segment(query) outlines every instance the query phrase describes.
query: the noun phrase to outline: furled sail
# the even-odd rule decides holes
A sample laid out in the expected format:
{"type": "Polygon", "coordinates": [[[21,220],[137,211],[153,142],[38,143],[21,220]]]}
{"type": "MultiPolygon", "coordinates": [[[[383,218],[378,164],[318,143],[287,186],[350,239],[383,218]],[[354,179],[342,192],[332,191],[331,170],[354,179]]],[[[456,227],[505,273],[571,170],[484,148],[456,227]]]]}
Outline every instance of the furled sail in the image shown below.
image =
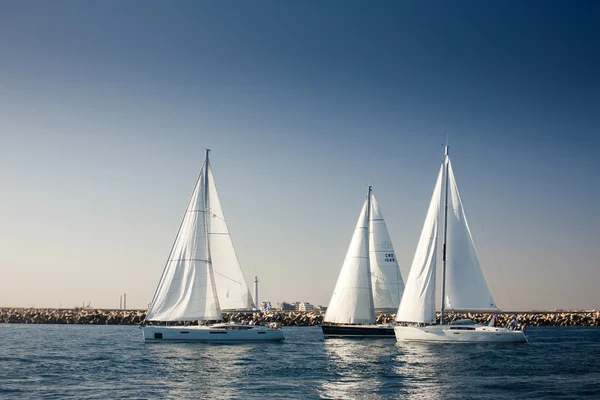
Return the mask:
{"type": "Polygon", "coordinates": [[[435,323],[436,319],[435,305],[436,267],[436,261],[438,226],[441,195],[443,165],[440,169],[426,217],[402,298],[397,314],[396,320],[400,322],[431,323],[435,323]]]}
{"type": "Polygon", "coordinates": [[[370,265],[372,286],[374,307],[377,310],[386,310],[391,309],[395,312],[399,305],[402,294],[404,290],[404,284],[390,237],[380,209],[375,196],[371,193],[371,209],[369,225],[370,255],[370,265]]]}
{"type": "Polygon", "coordinates": [[[218,300],[211,276],[211,267],[209,261],[210,253],[208,245],[205,212],[207,207],[205,190],[207,161],[205,161],[186,211],[176,239],[168,259],[154,297],[148,311],[146,319],[154,321],[211,320],[221,320],[221,315],[218,300]]]}
{"type": "Polygon", "coordinates": [[[371,324],[375,322],[375,316],[370,275],[368,241],[368,198],[362,209],[341,270],[330,302],[324,320],[326,322],[356,324],[371,324]]]}
{"type": "Polygon", "coordinates": [[[447,228],[447,252],[446,275],[446,294],[445,309],[492,309],[496,307],[483,274],[463,207],[450,161],[448,159],[448,205],[447,228]]]}
{"type": "Polygon", "coordinates": [[[249,309],[254,308],[252,298],[237,257],[221,206],[217,192],[212,170],[209,162],[208,166],[209,210],[208,216],[209,222],[208,228],[209,232],[210,251],[215,283],[221,309],[249,309]]]}

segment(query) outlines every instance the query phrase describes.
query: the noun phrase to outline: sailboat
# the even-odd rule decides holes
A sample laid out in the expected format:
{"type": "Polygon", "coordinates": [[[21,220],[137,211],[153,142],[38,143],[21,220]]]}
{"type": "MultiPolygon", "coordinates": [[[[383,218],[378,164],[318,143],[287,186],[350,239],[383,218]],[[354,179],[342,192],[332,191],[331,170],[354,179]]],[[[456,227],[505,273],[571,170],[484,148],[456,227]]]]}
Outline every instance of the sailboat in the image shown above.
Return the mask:
{"type": "Polygon", "coordinates": [[[461,200],[446,145],[444,162],[440,168],[430,204],[396,319],[395,335],[398,341],[467,342],[526,342],[527,338],[524,331],[490,325],[480,325],[467,318],[451,324],[444,324],[446,310],[459,311],[498,311],[483,274],[461,200]],[[440,323],[436,325],[436,260],[438,252],[438,228],[442,225],[439,220],[441,212],[440,207],[443,203],[443,212],[441,302],[441,312],[440,323]],[[445,189],[442,204],[442,185],[445,189]]]}
{"type": "Polygon", "coordinates": [[[252,325],[222,323],[221,308],[244,309],[255,308],[237,258],[219,200],[209,159],[209,152],[207,148],[204,162],[179,230],[148,311],[142,330],[145,341],[249,342],[258,341],[280,341],[284,339],[281,329],[252,325]],[[199,321],[198,325],[192,325],[189,321],[199,321]]]}
{"type": "Polygon", "coordinates": [[[404,289],[404,285],[393,247],[380,209],[370,186],[367,197],[363,206],[340,273],[322,325],[322,329],[325,337],[394,337],[393,325],[375,325],[375,311],[396,310],[404,289]]]}

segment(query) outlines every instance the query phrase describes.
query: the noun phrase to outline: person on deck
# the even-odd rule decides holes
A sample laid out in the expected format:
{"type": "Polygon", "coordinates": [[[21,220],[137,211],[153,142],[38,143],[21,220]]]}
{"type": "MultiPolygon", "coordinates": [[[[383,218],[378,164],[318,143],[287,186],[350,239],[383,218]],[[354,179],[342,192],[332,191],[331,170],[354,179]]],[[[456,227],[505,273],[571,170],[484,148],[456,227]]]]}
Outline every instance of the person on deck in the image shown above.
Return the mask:
{"type": "Polygon", "coordinates": [[[517,315],[515,314],[513,314],[512,318],[509,323],[508,328],[510,330],[517,330],[518,328],[517,315]]]}

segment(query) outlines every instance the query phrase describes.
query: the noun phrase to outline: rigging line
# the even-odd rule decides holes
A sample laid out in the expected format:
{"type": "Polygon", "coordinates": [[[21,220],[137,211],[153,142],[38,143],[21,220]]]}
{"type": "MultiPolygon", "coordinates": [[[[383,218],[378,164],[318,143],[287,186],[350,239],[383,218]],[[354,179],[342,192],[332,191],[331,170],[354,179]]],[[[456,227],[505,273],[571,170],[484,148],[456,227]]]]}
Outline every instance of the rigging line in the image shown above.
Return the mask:
{"type": "MultiPolygon", "coordinates": [[[[239,258],[235,249],[233,242],[226,219],[224,217],[224,211],[222,205],[222,198],[223,192],[219,193],[216,189],[216,180],[212,171],[212,167],[210,167],[210,171],[212,178],[213,184],[215,188],[215,194],[219,203],[221,209],[222,217],[208,210],[209,215],[211,215],[215,218],[221,219],[225,226],[226,233],[224,232],[217,233],[215,232],[209,232],[208,235],[218,235],[229,236],[234,254],[243,279],[249,294],[250,294],[250,290],[247,284],[247,281],[240,263],[239,258]]],[[[226,276],[223,277],[231,280],[236,283],[241,284],[241,282],[238,282],[226,276]]],[[[225,197],[227,197],[227,193],[225,191],[225,197]]]]}
{"type": "MultiPolygon", "coordinates": [[[[487,235],[479,218],[479,214],[475,208],[471,208],[477,220],[480,229],[484,237],[487,249],[491,256],[495,269],[497,273],[500,278],[500,282],[503,290],[506,295],[508,300],[510,304],[511,309],[514,309],[514,305],[505,284],[503,277],[495,259],[495,258],[488,240],[487,235]]],[[[477,242],[471,234],[471,237],[474,243],[474,248],[478,259],[483,270],[487,270],[487,267],[483,261],[478,250],[478,246],[477,242]]],[[[455,177],[455,181],[463,187],[462,181],[460,181],[455,177]]],[[[496,286],[491,282],[489,282],[490,286],[496,291],[496,286]]],[[[466,220],[465,212],[465,208],[463,204],[463,216],[466,220]]],[[[460,201],[463,203],[465,202],[459,197],[460,201]]],[[[496,309],[498,306],[496,303],[496,309]]]]}
{"type": "Polygon", "coordinates": [[[209,215],[210,215],[214,218],[217,218],[221,220],[226,223],[226,222],[225,218],[218,215],[210,211],[208,211],[209,215]]]}
{"type": "Polygon", "coordinates": [[[213,273],[219,274],[221,276],[229,280],[238,284],[241,284],[241,282],[235,280],[221,273],[220,272],[213,269],[213,273]]]}
{"type": "MultiPolygon", "coordinates": [[[[225,213],[222,206],[223,200],[222,202],[223,196],[226,204],[231,204],[228,196],[226,191],[224,192],[220,191],[219,195],[219,199],[221,203],[221,210],[224,216],[225,213]]],[[[239,258],[234,246],[234,251],[238,264],[240,267],[242,274],[244,280],[248,289],[250,295],[250,288],[247,284],[247,280],[244,271],[241,267],[241,263],[239,262],[239,258]]],[[[242,247],[247,254],[248,252],[248,248],[245,244],[245,241],[241,241],[241,243],[238,241],[237,245],[242,247]]],[[[230,217],[229,220],[231,220],[232,215],[235,220],[235,213],[232,207],[230,207],[228,212],[230,217]]],[[[226,226],[230,236],[232,235],[229,230],[228,223],[223,216],[223,221],[226,226]]],[[[256,277],[258,274],[253,264],[251,264],[250,267],[254,273],[256,277]]],[[[213,174],[213,179],[215,182],[216,187],[216,181],[213,174]]],[[[233,238],[232,241],[233,244],[233,238]]]]}
{"type": "MultiPolygon", "coordinates": [[[[499,269],[493,252],[490,246],[488,246],[488,250],[492,258],[492,260],[500,278],[501,284],[504,291],[510,304],[511,309],[515,310],[514,309],[514,305],[512,301],[512,299],[506,287],[503,276],[499,269]]],[[[480,230],[482,231],[486,244],[490,242],[489,241],[480,221],[479,217],[476,213],[477,220],[480,226],[480,230]]],[[[478,256],[479,256],[478,252],[476,247],[476,252],[478,256]]]]}

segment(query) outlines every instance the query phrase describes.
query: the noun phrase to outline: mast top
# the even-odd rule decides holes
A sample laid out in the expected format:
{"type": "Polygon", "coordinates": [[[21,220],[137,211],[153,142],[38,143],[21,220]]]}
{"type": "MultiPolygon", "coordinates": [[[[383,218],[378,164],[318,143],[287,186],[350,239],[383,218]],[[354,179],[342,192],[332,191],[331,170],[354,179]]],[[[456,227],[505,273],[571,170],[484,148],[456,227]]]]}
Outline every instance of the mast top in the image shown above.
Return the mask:
{"type": "Polygon", "coordinates": [[[450,146],[448,142],[448,134],[446,137],[446,141],[444,146],[445,148],[445,155],[448,156],[449,154],[449,148],[450,146]]]}

